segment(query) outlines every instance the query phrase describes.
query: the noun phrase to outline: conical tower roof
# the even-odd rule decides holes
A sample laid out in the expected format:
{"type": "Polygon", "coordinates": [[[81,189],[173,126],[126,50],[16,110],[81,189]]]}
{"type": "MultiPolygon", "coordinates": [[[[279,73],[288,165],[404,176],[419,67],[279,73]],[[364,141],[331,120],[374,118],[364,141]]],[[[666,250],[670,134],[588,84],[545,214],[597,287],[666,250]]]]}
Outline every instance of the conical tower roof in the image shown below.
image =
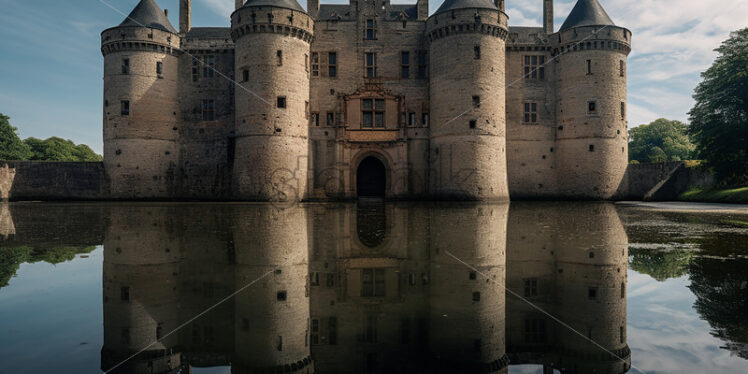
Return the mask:
{"type": "Polygon", "coordinates": [[[135,7],[128,17],[118,26],[121,27],[148,27],[176,34],[178,33],[171,24],[163,11],[154,0],[141,0],[139,4],[135,7]]]}
{"type": "Polygon", "coordinates": [[[588,26],[615,25],[614,23],[597,0],[578,0],[578,1],[561,27],[559,31],[567,30],[575,27],[588,26]]]}
{"type": "Polygon", "coordinates": [[[306,13],[302,6],[295,0],[247,0],[243,7],[269,6],[284,8],[306,13]]]}
{"type": "Polygon", "coordinates": [[[442,4],[434,14],[440,13],[446,11],[461,9],[472,8],[479,8],[486,9],[499,10],[493,0],[445,0],[442,4]]]}

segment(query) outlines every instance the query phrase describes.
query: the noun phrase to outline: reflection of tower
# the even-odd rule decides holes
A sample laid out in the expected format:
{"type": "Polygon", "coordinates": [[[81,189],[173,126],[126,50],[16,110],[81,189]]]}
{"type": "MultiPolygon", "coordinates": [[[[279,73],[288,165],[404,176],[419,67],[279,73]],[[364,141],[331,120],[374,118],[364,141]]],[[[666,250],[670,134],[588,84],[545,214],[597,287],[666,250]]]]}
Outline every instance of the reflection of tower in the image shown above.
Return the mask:
{"type": "Polygon", "coordinates": [[[461,371],[476,372],[506,372],[508,363],[505,351],[505,285],[506,237],[508,204],[495,205],[447,205],[434,208],[431,213],[431,221],[430,321],[429,338],[431,351],[437,358],[439,367],[455,367],[461,371]],[[464,263],[474,267],[478,272],[467,267],[464,263]]]}
{"type": "MultiPolygon", "coordinates": [[[[179,325],[177,280],[180,254],[175,245],[178,233],[170,224],[174,217],[171,209],[160,207],[121,207],[112,211],[104,242],[103,287],[104,299],[104,346],[102,350],[101,370],[108,370],[126,358],[159,339],[179,325]]],[[[166,373],[181,365],[180,353],[171,351],[177,344],[177,335],[172,335],[153,345],[120,368],[120,372],[135,373],[166,373]]]]}
{"type": "Polygon", "coordinates": [[[507,286],[512,290],[573,328],[575,332],[553,321],[524,302],[510,295],[508,312],[510,329],[507,335],[513,363],[521,364],[526,363],[542,364],[549,368],[564,369],[576,373],[622,373],[630,369],[630,351],[626,343],[626,305],[627,237],[614,206],[610,204],[568,204],[540,205],[528,204],[512,204],[507,245],[509,253],[507,286]],[[605,350],[592,343],[588,339],[600,344],[605,350]]]}
{"type": "Polygon", "coordinates": [[[310,316],[309,295],[307,286],[308,268],[308,247],[306,211],[298,206],[282,209],[267,205],[243,207],[236,212],[234,237],[236,262],[235,278],[237,290],[258,279],[257,283],[235,295],[235,358],[231,370],[236,373],[273,371],[300,373],[313,373],[314,369],[310,354],[308,329],[310,316]]]}
{"type": "Polygon", "coordinates": [[[10,210],[8,204],[0,202],[0,238],[7,239],[15,235],[15,228],[10,210]]]}

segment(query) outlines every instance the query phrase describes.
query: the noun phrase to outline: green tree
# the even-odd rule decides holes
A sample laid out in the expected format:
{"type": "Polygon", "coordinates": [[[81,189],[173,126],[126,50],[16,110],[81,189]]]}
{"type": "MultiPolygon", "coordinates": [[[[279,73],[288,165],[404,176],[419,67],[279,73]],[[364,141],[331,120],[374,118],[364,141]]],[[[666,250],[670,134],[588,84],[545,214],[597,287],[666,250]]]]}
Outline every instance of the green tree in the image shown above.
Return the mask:
{"type": "Polygon", "coordinates": [[[691,124],[690,132],[698,146],[699,153],[709,167],[714,170],[719,180],[726,184],[738,184],[748,182],[748,28],[732,32],[730,37],[716,50],[719,54],[712,66],[702,74],[703,81],[695,88],[694,98],[696,103],[689,113],[691,124]]]}
{"type": "Polygon", "coordinates": [[[691,141],[688,134],[688,125],[678,121],[673,121],[662,118],[660,118],[647,125],[642,125],[630,130],[629,151],[629,157],[631,161],[635,160],[641,162],[654,162],[679,161],[691,159],[694,155],[695,146],[691,141]]]}
{"type": "Polygon", "coordinates": [[[17,136],[17,128],[10,125],[9,117],[0,113],[0,160],[25,160],[29,158],[30,154],[30,148],[17,136]]]}
{"type": "Polygon", "coordinates": [[[102,157],[94,153],[87,145],[77,145],[71,141],[56,137],[52,137],[45,140],[41,140],[36,138],[27,138],[24,142],[28,145],[31,150],[31,160],[48,161],[63,161],[67,162],[86,161],[101,161],[102,157]]]}

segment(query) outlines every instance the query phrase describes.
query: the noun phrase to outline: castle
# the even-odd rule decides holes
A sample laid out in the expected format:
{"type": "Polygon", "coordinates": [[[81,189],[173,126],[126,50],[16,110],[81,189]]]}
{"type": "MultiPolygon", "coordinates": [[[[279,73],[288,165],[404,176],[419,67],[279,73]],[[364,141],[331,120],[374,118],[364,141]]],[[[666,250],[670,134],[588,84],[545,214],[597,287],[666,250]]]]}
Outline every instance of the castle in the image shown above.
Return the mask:
{"type": "Polygon", "coordinates": [[[237,0],[229,28],[191,28],[191,0],[180,0],[179,30],[174,28],[154,0],[142,0],[121,25],[102,31],[104,63],[104,165],[113,199],[215,199],[269,201],[351,199],[360,196],[377,196],[392,199],[445,199],[496,200],[517,199],[613,199],[622,184],[627,166],[626,59],[631,47],[631,31],[613,24],[597,0],[579,0],[558,32],[554,32],[552,0],[543,0],[543,27],[509,27],[504,0],[447,0],[429,17],[429,0],[410,5],[390,4],[390,0],[352,0],[346,5],[331,5],[309,0],[305,11],[295,0],[237,0]]]}

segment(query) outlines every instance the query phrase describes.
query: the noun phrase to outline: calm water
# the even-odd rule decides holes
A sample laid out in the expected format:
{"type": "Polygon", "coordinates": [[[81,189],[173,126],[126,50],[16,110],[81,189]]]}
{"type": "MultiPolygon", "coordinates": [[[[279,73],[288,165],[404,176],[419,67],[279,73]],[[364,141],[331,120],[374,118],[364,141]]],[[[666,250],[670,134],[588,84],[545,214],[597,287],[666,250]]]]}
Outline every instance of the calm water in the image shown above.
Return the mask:
{"type": "Polygon", "coordinates": [[[314,204],[295,206],[236,204],[0,204],[0,373],[100,373],[116,367],[115,373],[406,373],[748,373],[748,214],[661,212],[601,203],[389,204],[314,204]]]}

